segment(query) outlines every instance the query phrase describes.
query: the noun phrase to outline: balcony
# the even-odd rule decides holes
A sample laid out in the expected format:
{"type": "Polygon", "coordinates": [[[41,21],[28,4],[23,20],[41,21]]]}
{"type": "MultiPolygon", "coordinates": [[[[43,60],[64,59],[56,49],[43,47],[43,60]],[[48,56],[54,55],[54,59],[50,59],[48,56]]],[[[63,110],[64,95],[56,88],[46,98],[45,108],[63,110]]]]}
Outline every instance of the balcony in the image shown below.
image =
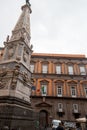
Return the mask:
{"type": "Polygon", "coordinates": [[[75,119],[80,117],[81,114],[79,110],[75,109],[72,111],[72,113],[75,119]]]}
{"type": "Polygon", "coordinates": [[[59,108],[61,109],[58,109],[57,113],[59,117],[63,117],[63,116],[65,113],[63,109],[64,108],[59,108]]]}

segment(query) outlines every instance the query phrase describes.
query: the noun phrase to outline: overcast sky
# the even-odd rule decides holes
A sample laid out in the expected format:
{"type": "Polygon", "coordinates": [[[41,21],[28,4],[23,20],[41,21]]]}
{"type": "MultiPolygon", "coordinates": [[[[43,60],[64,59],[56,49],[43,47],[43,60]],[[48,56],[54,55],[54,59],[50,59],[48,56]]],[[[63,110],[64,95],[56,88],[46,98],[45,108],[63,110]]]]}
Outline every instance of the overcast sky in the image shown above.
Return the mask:
{"type": "MultiPolygon", "coordinates": [[[[87,0],[30,0],[32,10],[31,19],[31,44],[33,44],[34,48],[33,47],[34,52],[46,53],[50,53],[69,54],[85,54],[87,57],[87,0]]],[[[21,13],[21,6],[24,5],[25,1],[26,0],[1,0],[0,3],[0,46],[3,46],[3,43],[6,39],[7,35],[11,35],[11,31],[12,31],[21,13]]]]}

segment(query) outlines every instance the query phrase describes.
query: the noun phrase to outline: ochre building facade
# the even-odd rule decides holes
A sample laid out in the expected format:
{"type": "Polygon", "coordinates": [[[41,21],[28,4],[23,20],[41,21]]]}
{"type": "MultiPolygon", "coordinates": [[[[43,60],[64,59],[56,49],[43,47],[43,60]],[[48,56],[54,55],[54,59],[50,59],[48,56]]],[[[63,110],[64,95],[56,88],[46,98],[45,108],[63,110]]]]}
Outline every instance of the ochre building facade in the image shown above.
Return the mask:
{"type": "Polygon", "coordinates": [[[34,82],[32,88],[31,101],[34,108],[39,114],[40,123],[43,125],[50,125],[52,119],[57,119],[62,120],[68,122],[76,122],[76,119],[80,117],[85,117],[87,113],[87,68],[87,58],[83,55],[56,54],[37,53],[33,53],[31,57],[31,65],[32,77],[34,80],[34,82]]]}

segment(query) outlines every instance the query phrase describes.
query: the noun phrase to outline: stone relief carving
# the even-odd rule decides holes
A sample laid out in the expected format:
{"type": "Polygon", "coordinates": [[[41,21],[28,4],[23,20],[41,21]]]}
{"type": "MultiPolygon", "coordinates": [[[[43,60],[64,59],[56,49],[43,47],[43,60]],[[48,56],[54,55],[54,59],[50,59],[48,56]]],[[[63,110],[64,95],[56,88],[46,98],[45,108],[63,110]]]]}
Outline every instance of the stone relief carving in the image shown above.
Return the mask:
{"type": "Polygon", "coordinates": [[[4,69],[3,67],[1,71],[0,69],[0,89],[4,89],[8,88],[10,80],[9,79],[8,75],[13,72],[13,76],[11,84],[10,83],[11,89],[15,89],[15,88],[17,82],[17,78],[19,74],[19,70],[20,66],[18,65],[16,65],[14,70],[9,70],[9,69],[4,67],[4,69]]]}
{"type": "Polygon", "coordinates": [[[33,45],[31,43],[30,49],[32,50],[33,49],[33,45]]]}
{"type": "Polygon", "coordinates": [[[25,29],[22,29],[21,31],[20,38],[27,43],[29,43],[30,39],[30,37],[28,33],[27,33],[25,29]]]}
{"type": "Polygon", "coordinates": [[[9,84],[9,80],[4,78],[5,79],[0,78],[0,89],[7,89],[9,84]]]}
{"type": "Polygon", "coordinates": [[[26,72],[24,72],[22,78],[23,76],[23,80],[28,83],[29,80],[28,75],[26,72]]]}
{"type": "Polygon", "coordinates": [[[14,73],[14,76],[18,76],[19,75],[20,65],[16,65],[13,73],[14,73]]]}
{"type": "Polygon", "coordinates": [[[12,44],[13,45],[9,45],[8,48],[8,58],[11,59],[9,58],[13,57],[15,50],[16,46],[12,44]]]}
{"type": "Polygon", "coordinates": [[[2,77],[6,76],[7,72],[8,71],[3,71],[1,72],[0,73],[0,77],[2,77]]]}
{"type": "Polygon", "coordinates": [[[29,53],[26,47],[24,47],[23,58],[24,62],[27,62],[29,53]]]}
{"type": "Polygon", "coordinates": [[[30,81],[33,86],[34,82],[34,77],[31,77],[30,80],[30,81]]]}
{"type": "Polygon", "coordinates": [[[4,69],[3,67],[0,71],[0,77],[3,77],[7,75],[7,68],[4,67],[4,69]]]}
{"type": "Polygon", "coordinates": [[[25,39],[24,34],[25,32],[23,28],[21,31],[21,33],[20,37],[23,41],[25,39]]]}
{"type": "Polygon", "coordinates": [[[20,58],[22,57],[18,56],[17,55],[16,60],[20,61],[22,59],[20,58]]]}
{"type": "Polygon", "coordinates": [[[11,86],[11,88],[13,91],[16,87],[17,82],[17,78],[13,78],[11,86]]]}
{"type": "Polygon", "coordinates": [[[27,55],[25,51],[23,54],[23,58],[24,62],[27,62],[27,55]]]}
{"type": "Polygon", "coordinates": [[[16,87],[17,81],[17,79],[19,75],[20,65],[17,64],[14,69],[13,72],[13,79],[11,85],[11,89],[13,89],[13,91],[16,87]]]}
{"type": "Polygon", "coordinates": [[[4,88],[5,86],[5,84],[4,83],[0,81],[0,89],[4,88]]]}

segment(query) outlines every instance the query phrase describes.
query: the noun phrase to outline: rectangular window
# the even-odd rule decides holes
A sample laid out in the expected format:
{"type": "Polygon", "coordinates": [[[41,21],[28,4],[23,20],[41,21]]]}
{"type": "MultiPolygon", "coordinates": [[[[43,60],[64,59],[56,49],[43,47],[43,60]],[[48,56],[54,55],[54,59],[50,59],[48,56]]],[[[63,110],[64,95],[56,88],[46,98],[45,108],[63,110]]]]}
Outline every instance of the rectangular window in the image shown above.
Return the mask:
{"type": "Polygon", "coordinates": [[[87,98],[87,88],[85,88],[85,95],[87,98]]]}
{"type": "Polygon", "coordinates": [[[68,66],[68,73],[72,75],[73,73],[73,66],[69,65],[71,66],[68,66]]]}
{"type": "Polygon", "coordinates": [[[75,87],[71,86],[71,95],[72,97],[76,97],[76,91],[75,87]]]}
{"type": "Polygon", "coordinates": [[[62,86],[58,85],[57,90],[57,96],[62,96],[62,86]]]}
{"type": "Polygon", "coordinates": [[[71,86],[71,95],[72,97],[76,97],[76,90],[74,86],[71,86]]]}
{"type": "Polygon", "coordinates": [[[61,74],[61,65],[56,65],[56,74],[61,74]]]}
{"type": "Polygon", "coordinates": [[[42,73],[47,73],[48,67],[47,65],[42,65],[42,73]]]}
{"type": "Polygon", "coordinates": [[[84,66],[80,66],[80,74],[82,75],[86,75],[86,71],[84,66]]]}
{"type": "Polygon", "coordinates": [[[47,85],[41,85],[41,92],[42,96],[46,96],[47,94],[47,85]]]}
{"type": "Polygon", "coordinates": [[[62,103],[58,103],[58,111],[61,112],[63,111],[63,104],[62,103]]]}
{"type": "Polygon", "coordinates": [[[85,93],[86,98],[87,96],[87,84],[83,84],[84,89],[85,93]]]}
{"type": "Polygon", "coordinates": [[[73,109],[74,113],[78,113],[78,104],[73,104],[73,109]]]}
{"type": "Polygon", "coordinates": [[[33,73],[34,71],[34,64],[31,64],[30,67],[31,72],[33,73]]]}

